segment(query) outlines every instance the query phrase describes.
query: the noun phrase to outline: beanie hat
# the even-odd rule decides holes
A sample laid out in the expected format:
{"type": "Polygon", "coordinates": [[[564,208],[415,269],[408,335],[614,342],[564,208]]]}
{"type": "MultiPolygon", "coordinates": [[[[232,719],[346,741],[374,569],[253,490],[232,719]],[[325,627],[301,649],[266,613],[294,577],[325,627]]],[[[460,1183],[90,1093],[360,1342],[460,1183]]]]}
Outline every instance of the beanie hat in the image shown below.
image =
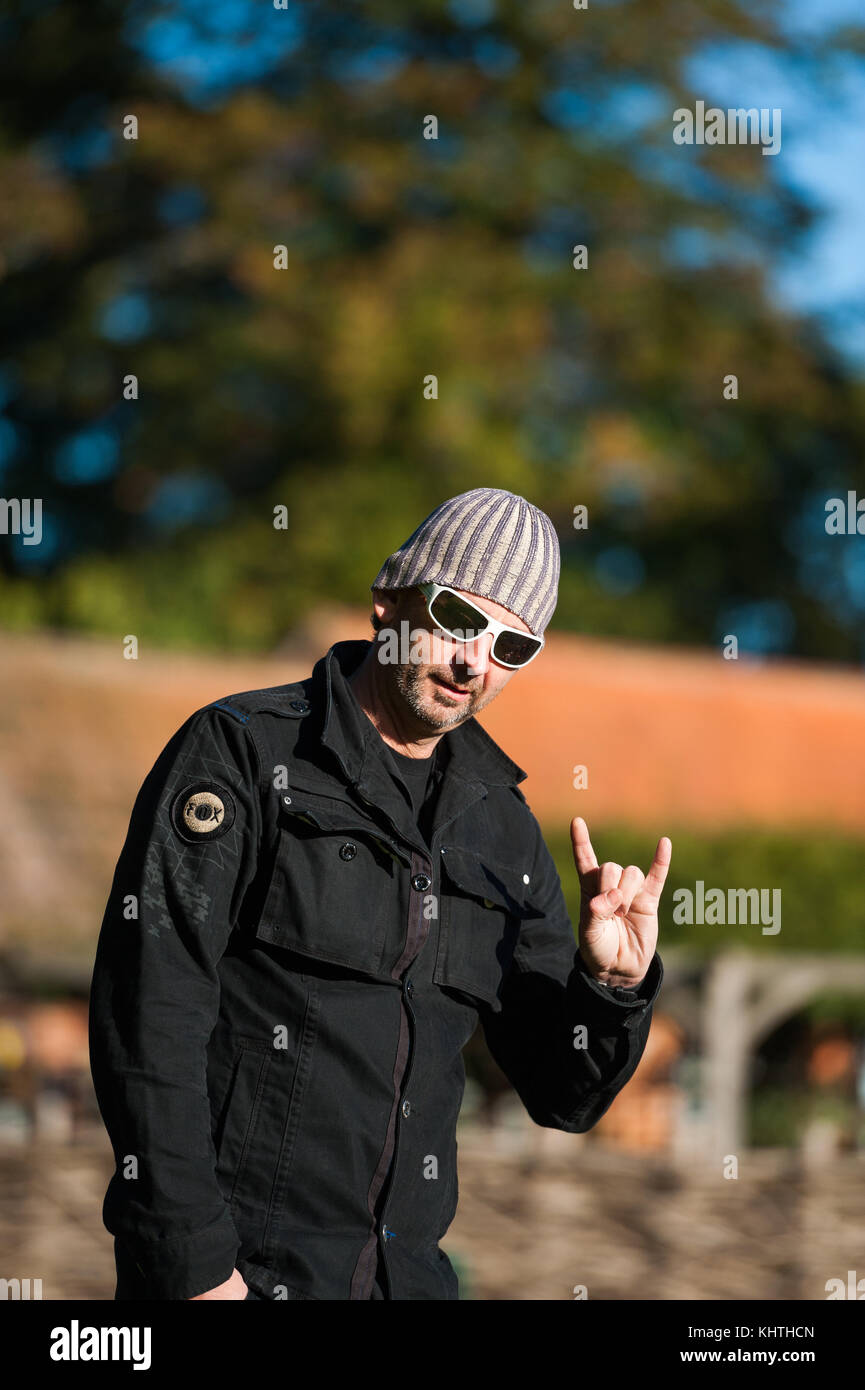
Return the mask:
{"type": "Polygon", "coordinates": [[[518,616],[536,637],[542,634],[555,610],[560,569],[560,554],[557,534],[549,516],[525,499],[505,490],[484,487],[474,489],[447,500],[434,510],[385,562],[371,585],[371,589],[399,589],[433,581],[494,601],[518,616]]]}

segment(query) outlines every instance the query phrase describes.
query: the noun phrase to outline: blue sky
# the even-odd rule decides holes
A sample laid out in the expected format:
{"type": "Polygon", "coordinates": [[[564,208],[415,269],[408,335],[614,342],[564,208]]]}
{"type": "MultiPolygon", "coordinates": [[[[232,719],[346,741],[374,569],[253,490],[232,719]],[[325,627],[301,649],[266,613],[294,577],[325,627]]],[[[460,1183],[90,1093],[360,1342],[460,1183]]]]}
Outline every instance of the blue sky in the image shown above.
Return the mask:
{"type": "MultiPolygon", "coordinates": [[[[782,114],[782,149],[773,159],[775,176],[806,198],[822,214],[793,258],[781,247],[770,279],[781,300],[801,310],[819,314],[836,346],[860,367],[865,367],[865,271],[862,252],[865,239],[865,58],[835,65],[818,87],[805,81],[797,63],[754,47],[735,45],[726,50],[714,48],[694,60],[688,74],[696,90],[717,106],[781,108],[782,114]]],[[[835,24],[865,24],[865,0],[789,0],[779,8],[790,35],[804,42],[827,33],[835,24]]]]}

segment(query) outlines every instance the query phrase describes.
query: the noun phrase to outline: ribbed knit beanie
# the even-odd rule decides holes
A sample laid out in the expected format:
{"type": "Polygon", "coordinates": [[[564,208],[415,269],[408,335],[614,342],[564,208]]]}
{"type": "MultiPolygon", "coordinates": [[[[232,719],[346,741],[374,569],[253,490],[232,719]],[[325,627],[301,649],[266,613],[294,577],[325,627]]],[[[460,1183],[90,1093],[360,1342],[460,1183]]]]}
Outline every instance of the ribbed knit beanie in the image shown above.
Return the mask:
{"type": "Polygon", "coordinates": [[[398,589],[434,581],[496,602],[521,618],[534,635],[541,636],[555,610],[560,569],[560,553],[557,533],[548,515],[522,497],[496,488],[477,488],[447,500],[437,507],[384,563],[370,588],[375,589],[398,589]]]}

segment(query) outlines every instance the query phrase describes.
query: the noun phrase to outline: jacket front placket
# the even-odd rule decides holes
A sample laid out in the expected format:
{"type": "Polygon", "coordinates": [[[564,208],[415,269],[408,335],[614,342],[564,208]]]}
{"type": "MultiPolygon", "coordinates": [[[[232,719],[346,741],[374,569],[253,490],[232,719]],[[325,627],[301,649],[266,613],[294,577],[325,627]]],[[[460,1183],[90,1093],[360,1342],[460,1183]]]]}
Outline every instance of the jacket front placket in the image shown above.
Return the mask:
{"type": "Polygon", "coordinates": [[[322,739],[337,757],[350,788],[375,821],[386,824],[410,880],[402,948],[389,973],[400,992],[400,1022],[392,1077],[393,1099],[382,1150],[366,1197],[371,1226],[352,1275],[350,1299],[369,1300],[373,1288],[379,1251],[390,1283],[387,1255],[387,1242],[400,1234],[388,1226],[388,1217],[398,1193],[395,1184],[401,1125],[411,1120],[411,1102],[405,1094],[410,1079],[416,1034],[412,1000],[414,989],[410,968],[426,944],[435,915],[425,910],[430,895],[437,899],[441,883],[435,866],[441,832],[487,793],[484,784],[461,775],[474,740],[460,729],[451,733],[453,752],[439,791],[429,848],[424,844],[409,809],[384,761],[378,733],[340,683],[346,681],[341,670],[329,669],[327,714],[322,739]]]}

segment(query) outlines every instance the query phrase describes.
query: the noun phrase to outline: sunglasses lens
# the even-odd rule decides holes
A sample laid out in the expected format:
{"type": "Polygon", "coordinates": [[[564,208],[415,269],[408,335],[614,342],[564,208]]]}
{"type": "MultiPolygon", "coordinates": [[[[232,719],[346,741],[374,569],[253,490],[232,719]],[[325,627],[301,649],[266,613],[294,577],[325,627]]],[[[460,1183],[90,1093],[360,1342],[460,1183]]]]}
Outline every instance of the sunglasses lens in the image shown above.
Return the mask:
{"type": "Polygon", "coordinates": [[[459,634],[458,640],[469,642],[486,630],[486,621],[478,610],[455,595],[446,592],[438,593],[430,606],[430,614],[443,630],[450,634],[459,634]]]}
{"type": "Polygon", "coordinates": [[[542,644],[539,640],[529,635],[507,632],[502,632],[498,636],[493,644],[492,654],[495,659],[507,665],[514,666],[520,666],[526,664],[540,649],[542,644]]]}
{"type": "MultiPolygon", "coordinates": [[[[455,594],[444,591],[436,595],[429,608],[433,620],[448,634],[463,642],[469,642],[487,630],[487,620],[483,612],[455,594]]],[[[492,646],[492,657],[503,664],[514,667],[525,665],[541,648],[543,644],[541,640],[530,635],[516,632],[503,632],[498,634],[492,646]]]]}

